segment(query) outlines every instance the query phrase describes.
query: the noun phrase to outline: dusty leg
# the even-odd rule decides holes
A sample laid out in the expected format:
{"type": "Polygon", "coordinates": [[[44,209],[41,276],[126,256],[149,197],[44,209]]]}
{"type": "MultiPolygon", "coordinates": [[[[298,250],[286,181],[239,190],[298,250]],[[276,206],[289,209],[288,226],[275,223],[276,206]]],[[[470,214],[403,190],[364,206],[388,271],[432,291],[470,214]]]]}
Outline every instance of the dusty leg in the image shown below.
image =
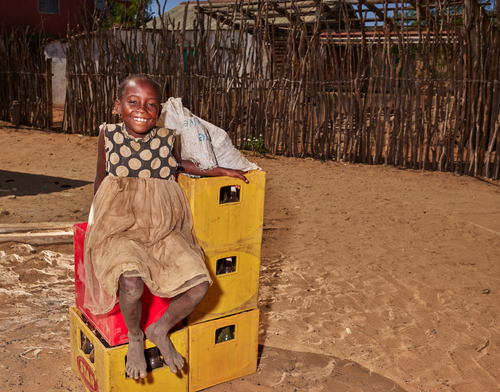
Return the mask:
{"type": "Polygon", "coordinates": [[[167,335],[171,328],[192,312],[205,296],[209,286],[208,282],[204,282],[173,298],[168,308],[161,318],[156,322],[148,327],[145,332],[148,339],[154,343],[159,349],[164,358],[165,362],[170,369],[172,373],[178,373],[176,372],[184,367],[184,359],[174,348],[167,335]]]}
{"type": "Polygon", "coordinates": [[[119,302],[121,311],[126,325],[128,329],[129,345],[127,353],[126,372],[128,376],[138,380],[139,377],[144,378],[148,375],[146,369],[147,366],[144,354],[144,335],[140,327],[140,321],[142,313],[142,304],[141,299],[144,288],[144,284],[141,278],[133,277],[126,277],[122,275],[119,280],[119,302]]]}

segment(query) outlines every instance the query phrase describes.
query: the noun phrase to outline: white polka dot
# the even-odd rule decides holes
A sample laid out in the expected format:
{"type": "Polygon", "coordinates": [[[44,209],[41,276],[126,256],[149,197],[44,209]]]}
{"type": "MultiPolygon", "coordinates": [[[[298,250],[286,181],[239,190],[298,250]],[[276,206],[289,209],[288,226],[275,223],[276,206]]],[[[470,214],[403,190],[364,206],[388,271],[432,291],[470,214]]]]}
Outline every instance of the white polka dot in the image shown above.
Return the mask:
{"type": "Polygon", "coordinates": [[[116,144],[122,144],[124,140],[124,139],[122,134],[118,132],[117,132],[113,135],[113,139],[116,144]]]}
{"type": "Polygon", "coordinates": [[[159,172],[161,178],[165,178],[169,177],[171,173],[171,170],[168,166],[164,167],[160,170],[160,174],[159,172]]]}
{"type": "Polygon", "coordinates": [[[143,161],[147,161],[151,160],[152,156],[152,154],[150,150],[145,150],[140,153],[140,157],[143,161]]]}
{"type": "Polygon", "coordinates": [[[175,159],[173,159],[175,158],[171,156],[170,158],[169,156],[168,163],[171,167],[176,167],[177,165],[177,163],[175,159]]]}
{"type": "Polygon", "coordinates": [[[173,144],[174,135],[170,135],[167,140],[168,140],[168,144],[170,145],[174,145],[173,144]]]}
{"type": "Polygon", "coordinates": [[[160,146],[160,139],[153,139],[150,144],[150,148],[153,150],[155,150],[159,148],[160,146]]]}
{"type": "Polygon", "coordinates": [[[129,157],[131,154],[132,153],[129,147],[124,145],[120,148],[120,152],[123,157],[129,157]]]}
{"type": "Polygon", "coordinates": [[[110,159],[109,159],[112,164],[116,165],[119,161],[120,159],[118,154],[117,153],[113,153],[110,155],[110,159]]]}
{"type": "Polygon", "coordinates": [[[151,167],[154,171],[155,170],[159,168],[161,164],[161,161],[158,157],[154,159],[151,163],[151,167]]]}
{"type": "Polygon", "coordinates": [[[129,173],[129,169],[124,166],[120,166],[116,168],[116,172],[117,176],[122,177],[126,177],[129,173]]]}
{"type": "Polygon", "coordinates": [[[113,147],[113,143],[108,139],[110,138],[105,137],[105,148],[108,148],[106,149],[111,150],[113,147]]]}
{"type": "Polygon", "coordinates": [[[131,146],[135,151],[139,151],[141,147],[140,143],[134,142],[136,141],[131,141],[130,146],[131,144],[131,146]]]}
{"type": "Polygon", "coordinates": [[[138,175],[139,178],[149,178],[151,177],[151,173],[150,170],[146,169],[142,170],[141,170],[138,175]]]}
{"type": "Polygon", "coordinates": [[[160,130],[159,128],[158,134],[157,132],[158,136],[163,137],[167,136],[168,132],[167,129],[163,128],[161,128],[160,130]]]}
{"type": "Polygon", "coordinates": [[[160,157],[165,158],[169,155],[170,152],[168,147],[166,146],[164,146],[160,148],[159,153],[160,157]]]}
{"type": "Polygon", "coordinates": [[[128,164],[128,166],[133,170],[138,170],[141,166],[141,161],[135,158],[131,158],[128,164]]]}

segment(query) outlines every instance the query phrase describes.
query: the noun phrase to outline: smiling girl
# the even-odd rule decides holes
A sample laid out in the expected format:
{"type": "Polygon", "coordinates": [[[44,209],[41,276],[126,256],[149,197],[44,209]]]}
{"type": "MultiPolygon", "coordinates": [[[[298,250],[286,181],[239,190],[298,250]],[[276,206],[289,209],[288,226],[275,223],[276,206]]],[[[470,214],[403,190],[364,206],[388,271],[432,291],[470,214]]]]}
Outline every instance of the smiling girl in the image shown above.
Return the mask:
{"type": "Polygon", "coordinates": [[[170,329],[192,312],[205,295],[212,281],[205,265],[203,252],[197,243],[193,230],[192,215],[184,192],[175,180],[175,172],[181,169],[188,173],[209,176],[230,176],[248,182],[240,171],[217,167],[211,170],[202,171],[191,161],[181,160],[176,143],[175,131],[155,126],[161,110],[161,88],[155,81],[144,75],[131,75],[118,86],[115,110],[123,118],[123,123],[100,126],[95,192],[85,242],[85,262],[86,282],[85,305],[93,314],[104,314],[110,311],[118,301],[128,331],[129,343],[126,366],[127,375],[136,379],[147,377],[143,345],[144,335],[158,347],[171,371],[175,373],[184,367],[184,359],[173,347],[167,335],[170,329]],[[160,319],[143,332],[139,327],[142,311],[141,299],[145,283],[155,295],[172,299],[168,308],[160,319]]]}

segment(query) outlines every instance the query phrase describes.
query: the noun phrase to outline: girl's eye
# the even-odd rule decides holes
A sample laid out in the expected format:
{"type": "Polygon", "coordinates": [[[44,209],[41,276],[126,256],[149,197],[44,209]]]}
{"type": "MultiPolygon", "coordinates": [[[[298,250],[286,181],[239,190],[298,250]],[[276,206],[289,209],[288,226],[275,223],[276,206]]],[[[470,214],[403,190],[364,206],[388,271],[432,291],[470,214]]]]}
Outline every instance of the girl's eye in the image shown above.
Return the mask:
{"type": "Polygon", "coordinates": [[[134,104],[137,102],[135,101],[128,101],[129,104],[134,104]]]}

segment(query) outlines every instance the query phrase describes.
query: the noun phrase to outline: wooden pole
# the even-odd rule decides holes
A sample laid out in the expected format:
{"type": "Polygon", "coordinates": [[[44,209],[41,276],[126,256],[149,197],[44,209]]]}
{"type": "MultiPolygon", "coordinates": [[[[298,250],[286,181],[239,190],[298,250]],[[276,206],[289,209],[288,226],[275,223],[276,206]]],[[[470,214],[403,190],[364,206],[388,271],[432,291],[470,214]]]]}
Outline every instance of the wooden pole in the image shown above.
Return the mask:
{"type": "Polygon", "coordinates": [[[46,82],[47,104],[47,122],[46,127],[51,130],[53,126],[53,111],[52,88],[52,59],[46,59],[46,82]]]}

